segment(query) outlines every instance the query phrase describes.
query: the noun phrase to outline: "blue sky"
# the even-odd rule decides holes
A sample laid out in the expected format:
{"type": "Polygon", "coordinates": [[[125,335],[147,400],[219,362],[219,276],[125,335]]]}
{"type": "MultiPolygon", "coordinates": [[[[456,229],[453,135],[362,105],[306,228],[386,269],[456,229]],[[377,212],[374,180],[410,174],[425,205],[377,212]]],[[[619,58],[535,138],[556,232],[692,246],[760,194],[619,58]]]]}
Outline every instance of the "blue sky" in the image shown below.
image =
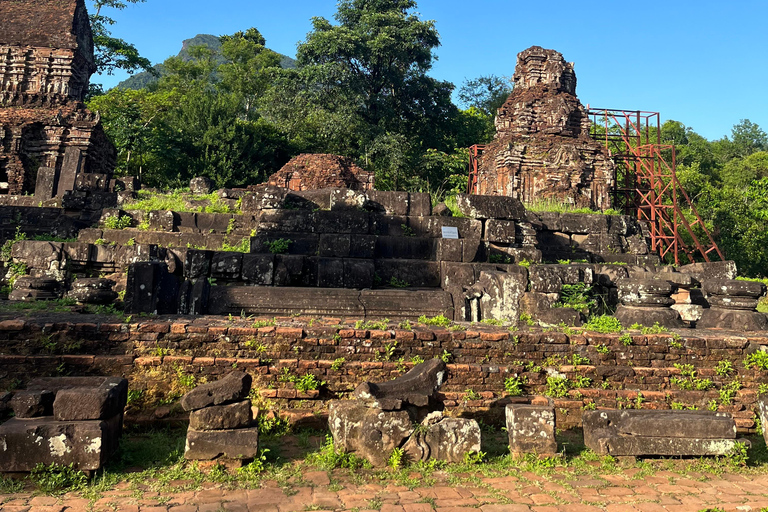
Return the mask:
{"type": "MultiPolygon", "coordinates": [[[[540,2],[528,0],[418,0],[418,11],[423,19],[434,19],[442,41],[431,76],[460,85],[466,79],[489,74],[512,76],[517,53],[532,45],[556,49],[574,63],[578,81],[577,94],[583,103],[595,107],[660,111],[662,121],[675,118],[711,140],[730,134],[731,126],[747,117],[768,132],[768,28],[768,4],[765,0],[697,1],[682,0],[672,1],[617,2],[578,0],[540,2]]],[[[179,52],[182,41],[199,33],[228,34],[254,26],[265,36],[269,48],[294,57],[297,45],[311,29],[310,17],[319,16],[331,19],[336,9],[336,0],[149,0],[120,11],[103,12],[117,20],[112,33],[135,44],[142,54],[155,63],[179,52]]],[[[92,79],[110,88],[125,77],[124,73],[92,79]]]]}

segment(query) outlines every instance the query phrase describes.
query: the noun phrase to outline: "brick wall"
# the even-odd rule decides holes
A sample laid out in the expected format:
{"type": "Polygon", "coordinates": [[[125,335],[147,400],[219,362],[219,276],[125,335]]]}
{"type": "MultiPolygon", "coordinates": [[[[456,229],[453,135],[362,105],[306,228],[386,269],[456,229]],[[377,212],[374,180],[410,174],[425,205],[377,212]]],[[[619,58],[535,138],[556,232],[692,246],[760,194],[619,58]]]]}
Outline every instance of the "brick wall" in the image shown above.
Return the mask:
{"type": "Polygon", "coordinates": [[[768,344],[768,336],[737,336],[715,331],[697,332],[697,336],[633,335],[631,345],[625,346],[616,334],[567,334],[556,332],[512,332],[490,326],[469,326],[466,331],[419,327],[387,330],[355,329],[353,325],[337,325],[338,320],[278,319],[278,326],[252,327],[252,322],[206,318],[141,319],[133,323],[84,322],[74,323],[63,317],[44,320],[5,320],[1,322],[0,389],[23,381],[30,375],[125,375],[131,382],[132,389],[144,389],[150,401],[166,401],[178,388],[179,375],[193,376],[196,382],[215,379],[238,367],[254,375],[260,394],[283,407],[322,408],[326,400],[343,396],[364,380],[385,381],[400,375],[412,366],[411,357],[429,358],[450,354],[449,377],[441,392],[447,409],[467,410],[499,420],[506,398],[504,384],[507,377],[524,377],[526,394],[545,394],[549,376],[565,376],[571,386],[566,396],[555,398],[559,424],[563,427],[578,425],[583,407],[636,407],[638,391],[642,408],[671,408],[672,404],[703,409],[713,400],[718,401],[720,387],[738,379],[743,385],[730,403],[719,408],[733,413],[742,432],[755,429],[753,410],[760,384],[768,383],[767,372],[744,368],[742,361],[747,355],[768,344]],[[672,380],[682,376],[675,364],[693,364],[698,378],[713,380],[713,389],[702,391],[680,389],[672,380]],[[301,376],[310,372],[327,383],[320,391],[298,392],[285,375],[301,376]],[[717,362],[731,360],[735,372],[723,378],[714,371],[717,362]],[[587,386],[575,387],[578,377],[592,380],[587,386]],[[572,365],[574,353],[583,359],[572,365]],[[386,357],[387,349],[393,347],[390,358],[386,357]]]}

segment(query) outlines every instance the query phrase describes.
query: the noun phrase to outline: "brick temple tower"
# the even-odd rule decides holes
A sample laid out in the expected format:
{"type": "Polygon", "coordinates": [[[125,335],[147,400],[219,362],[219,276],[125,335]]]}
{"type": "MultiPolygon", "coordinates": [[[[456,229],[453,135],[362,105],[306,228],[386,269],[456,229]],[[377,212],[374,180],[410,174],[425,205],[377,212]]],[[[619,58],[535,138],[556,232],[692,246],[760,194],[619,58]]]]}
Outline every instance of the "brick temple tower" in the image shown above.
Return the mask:
{"type": "Polygon", "coordinates": [[[539,200],[549,200],[598,209],[610,208],[610,193],[614,178],[614,164],[600,143],[590,138],[588,113],[575,95],[576,79],[572,63],[566,62],[561,54],[556,51],[534,46],[518,54],[513,91],[496,115],[496,136],[479,158],[475,192],[488,195],[506,195],[518,198],[527,203],[539,200]]]}
{"type": "Polygon", "coordinates": [[[115,161],[115,148],[108,140],[96,114],[88,110],[82,102],[88,90],[90,77],[95,70],[93,38],[84,0],[0,0],[0,194],[34,194],[42,199],[58,196],[69,190],[96,191],[108,189],[115,161]]]}

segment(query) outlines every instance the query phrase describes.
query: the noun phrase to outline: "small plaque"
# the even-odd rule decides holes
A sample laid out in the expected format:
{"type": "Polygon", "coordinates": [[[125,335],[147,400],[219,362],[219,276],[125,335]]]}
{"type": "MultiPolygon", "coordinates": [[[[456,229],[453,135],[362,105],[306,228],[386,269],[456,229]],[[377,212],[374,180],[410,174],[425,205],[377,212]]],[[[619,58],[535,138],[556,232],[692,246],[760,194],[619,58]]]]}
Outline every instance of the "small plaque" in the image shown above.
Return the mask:
{"type": "Polygon", "coordinates": [[[457,227],[442,226],[442,237],[445,239],[459,239],[459,232],[457,227]]]}

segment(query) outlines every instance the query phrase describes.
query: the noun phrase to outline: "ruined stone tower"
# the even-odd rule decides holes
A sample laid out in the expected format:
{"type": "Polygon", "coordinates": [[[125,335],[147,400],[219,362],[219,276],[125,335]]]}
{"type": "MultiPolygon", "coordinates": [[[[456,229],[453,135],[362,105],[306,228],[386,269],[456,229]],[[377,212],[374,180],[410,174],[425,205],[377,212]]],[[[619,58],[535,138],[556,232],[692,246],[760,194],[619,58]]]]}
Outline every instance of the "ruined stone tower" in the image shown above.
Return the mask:
{"type": "Polygon", "coordinates": [[[99,122],[99,116],[85,108],[82,102],[88,90],[90,76],[95,71],[93,39],[84,0],[0,0],[0,127],[0,194],[34,193],[42,199],[58,196],[69,190],[104,190],[108,188],[115,160],[115,149],[107,139],[99,122]]]}
{"type": "Polygon", "coordinates": [[[477,193],[489,195],[506,195],[518,198],[527,203],[544,199],[585,207],[609,209],[614,165],[601,145],[589,137],[589,119],[585,109],[576,96],[576,78],[572,63],[567,63],[561,54],[556,51],[534,46],[518,54],[513,91],[498,112],[495,122],[497,132],[494,141],[488,145],[479,162],[477,193]]]}

